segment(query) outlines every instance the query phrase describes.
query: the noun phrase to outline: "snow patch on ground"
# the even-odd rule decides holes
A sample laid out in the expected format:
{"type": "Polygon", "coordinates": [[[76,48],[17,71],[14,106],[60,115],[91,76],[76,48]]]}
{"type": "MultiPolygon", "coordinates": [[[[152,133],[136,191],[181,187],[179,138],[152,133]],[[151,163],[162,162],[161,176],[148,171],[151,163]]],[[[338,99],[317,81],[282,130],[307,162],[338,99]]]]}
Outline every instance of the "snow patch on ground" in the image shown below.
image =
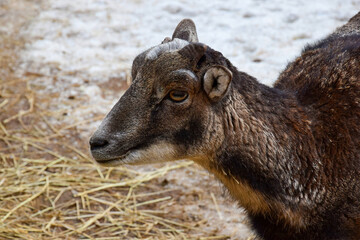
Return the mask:
{"type": "Polygon", "coordinates": [[[41,12],[37,19],[31,24],[26,33],[31,39],[35,39],[23,54],[23,68],[49,75],[53,71],[59,71],[60,76],[76,74],[79,78],[84,78],[100,81],[119,74],[125,70],[130,68],[133,58],[142,51],[161,42],[167,36],[171,36],[172,32],[179,21],[184,18],[192,18],[196,23],[200,41],[221,52],[233,62],[239,69],[256,77],[262,82],[270,85],[289,61],[298,55],[300,51],[306,43],[315,41],[333,31],[335,27],[344,23],[360,9],[360,2],[354,1],[333,0],[329,1],[322,0],[309,2],[305,0],[289,1],[280,0],[270,1],[261,0],[229,1],[207,1],[203,0],[195,1],[184,0],[178,1],[137,1],[85,0],[73,1],[67,0],[61,1],[49,0],[49,8],[41,12]]]}

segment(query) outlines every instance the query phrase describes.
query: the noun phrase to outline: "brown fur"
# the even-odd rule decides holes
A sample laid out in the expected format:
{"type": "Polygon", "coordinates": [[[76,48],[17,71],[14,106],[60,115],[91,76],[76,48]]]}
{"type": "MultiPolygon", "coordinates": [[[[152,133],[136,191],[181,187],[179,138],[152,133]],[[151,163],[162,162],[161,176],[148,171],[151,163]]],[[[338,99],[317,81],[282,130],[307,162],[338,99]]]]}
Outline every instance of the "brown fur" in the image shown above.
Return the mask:
{"type": "Polygon", "coordinates": [[[280,75],[273,88],[260,84],[256,79],[238,70],[220,53],[203,44],[197,43],[196,27],[191,20],[183,20],[175,30],[172,39],[166,38],[161,45],[152,48],[136,57],[132,70],[133,84],[110,112],[90,141],[93,157],[104,165],[137,164],[187,158],[196,162],[212,173],[223,183],[230,193],[246,210],[258,236],[266,240],[297,239],[356,240],[360,235],[360,78],[360,13],[321,42],[306,47],[300,57],[296,58],[280,75]],[[185,98],[181,101],[176,101],[170,97],[172,91],[185,98]]]}

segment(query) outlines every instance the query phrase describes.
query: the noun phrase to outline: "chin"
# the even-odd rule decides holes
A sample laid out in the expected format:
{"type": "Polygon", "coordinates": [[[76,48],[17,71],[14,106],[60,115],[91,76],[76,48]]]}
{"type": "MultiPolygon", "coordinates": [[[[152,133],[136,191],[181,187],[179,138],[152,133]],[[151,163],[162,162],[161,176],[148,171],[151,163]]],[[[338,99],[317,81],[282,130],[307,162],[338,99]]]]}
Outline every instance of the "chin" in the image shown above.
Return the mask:
{"type": "Polygon", "coordinates": [[[99,158],[94,157],[97,163],[98,163],[102,166],[111,167],[122,165],[138,165],[154,163],[165,162],[181,159],[177,157],[176,150],[175,146],[169,143],[163,142],[153,144],[143,149],[137,149],[131,150],[125,154],[120,156],[107,156],[99,158]]]}

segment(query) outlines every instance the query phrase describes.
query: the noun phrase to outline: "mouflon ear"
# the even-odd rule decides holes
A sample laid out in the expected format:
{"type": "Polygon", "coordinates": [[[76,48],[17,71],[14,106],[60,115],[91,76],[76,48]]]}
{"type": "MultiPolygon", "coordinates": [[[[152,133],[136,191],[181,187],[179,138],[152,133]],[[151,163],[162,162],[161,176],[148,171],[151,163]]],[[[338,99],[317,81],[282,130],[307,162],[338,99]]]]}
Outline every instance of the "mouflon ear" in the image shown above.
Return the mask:
{"type": "Polygon", "coordinates": [[[198,63],[202,56],[204,56],[205,53],[207,49],[207,47],[205,44],[199,43],[190,43],[178,51],[179,54],[190,61],[190,63],[193,67],[195,69],[198,63]]]}
{"type": "Polygon", "coordinates": [[[195,23],[190,19],[183,19],[177,26],[172,36],[172,40],[175,38],[177,38],[185,40],[189,42],[194,42],[194,43],[198,42],[198,40],[195,23]]]}
{"type": "Polygon", "coordinates": [[[204,89],[210,99],[215,102],[221,100],[222,98],[226,93],[232,79],[232,72],[227,68],[223,66],[217,65],[213,66],[207,70],[205,74],[203,79],[203,83],[204,89]]]}

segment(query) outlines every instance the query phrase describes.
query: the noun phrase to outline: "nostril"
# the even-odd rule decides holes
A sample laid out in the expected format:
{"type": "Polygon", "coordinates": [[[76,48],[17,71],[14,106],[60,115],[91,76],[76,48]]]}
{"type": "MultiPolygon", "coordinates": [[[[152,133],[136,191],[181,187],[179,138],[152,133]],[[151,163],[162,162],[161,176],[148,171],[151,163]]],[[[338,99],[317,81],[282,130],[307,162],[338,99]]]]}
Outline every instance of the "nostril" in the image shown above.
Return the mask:
{"type": "Polygon", "coordinates": [[[106,139],[98,138],[91,138],[90,141],[90,148],[92,151],[95,150],[106,147],[109,143],[106,139]]]}

